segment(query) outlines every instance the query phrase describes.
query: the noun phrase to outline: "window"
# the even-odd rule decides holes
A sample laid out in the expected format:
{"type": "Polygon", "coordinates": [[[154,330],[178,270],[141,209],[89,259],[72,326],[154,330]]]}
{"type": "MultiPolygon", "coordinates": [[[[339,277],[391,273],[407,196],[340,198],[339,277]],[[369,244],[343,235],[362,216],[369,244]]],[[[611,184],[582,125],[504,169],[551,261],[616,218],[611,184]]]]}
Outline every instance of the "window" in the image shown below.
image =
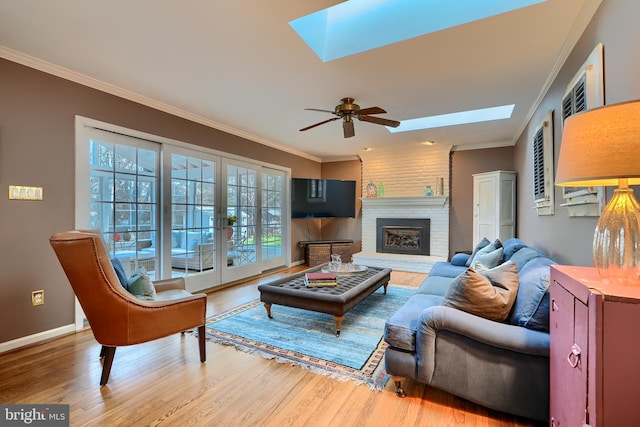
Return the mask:
{"type": "MultiPolygon", "coordinates": [[[[603,44],[598,44],[567,86],[561,103],[562,113],[562,123],[572,115],[588,109],[604,105],[603,57],[603,44]]],[[[604,189],[600,187],[563,187],[563,197],[565,201],[561,206],[567,207],[569,216],[599,216],[604,206],[604,189]]]]}
{"type": "Polygon", "coordinates": [[[553,146],[553,111],[549,111],[542,122],[536,130],[533,140],[533,157],[534,163],[533,168],[534,202],[538,215],[554,215],[554,190],[553,171],[554,171],[553,160],[554,153],[553,146]]]}
{"type": "Polygon", "coordinates": [[[262,173],[262,200],[261,207],[262,213],[261,217],[262,249],[262,261],[273,260],[282,256],[282,245],[284,228],[283,225],[283,216],[284,186],[285,177],[282,172],[274,171],[270,171],[262,173]]]}
{"type": "Polygon", "coordinates": [[[215,243],[216,219],[215,215],[216,181],[216,165],[215,161],[193,156],[178,154],[171,154],[171,205],[172,209],[171,220],[171,264],[173,276],[205,271],[215,268],[215,243]]]}
{"type": "Polygon", "coordinates": [[[127,271],[131,273],[142,266],[153,278],[156,273],[157,255],[152,246],[152,240],[157,230],[158,146],[146,141],[138,141],[132,138],[128,145],[120,135],[112,134],[104,138],[94,137],[89,140],[89,162],[90,166],[89,189],[90,202],[89,215],[90,229],[100,230],[111,256],[119,259],[127,271]]]}

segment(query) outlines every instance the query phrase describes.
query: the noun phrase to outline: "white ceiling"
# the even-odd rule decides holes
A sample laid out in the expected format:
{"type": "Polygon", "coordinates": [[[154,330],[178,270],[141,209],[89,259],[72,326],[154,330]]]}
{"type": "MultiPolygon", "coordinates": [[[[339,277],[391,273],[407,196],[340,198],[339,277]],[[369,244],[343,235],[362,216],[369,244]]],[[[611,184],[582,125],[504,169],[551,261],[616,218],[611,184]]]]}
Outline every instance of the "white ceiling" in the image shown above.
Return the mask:
{"type": "Polygon", "coordinates": [[[536,5],[351,56],[323,64],[287,23],[291,20],[341,2],[334,0],[233,0],[115,0],[107,1],[85,0],[0,0],[0,56],[144,103],[257,141],[325,161],[356,156],[365,147],[393,146],[403,148],[429,139],[461,149],[513,145],[538,102],[602,0],[550,0],[536,5]],[[329,114],[303,110],[308,107],[332,110],[345,96],[352,96],[362,108],[380,106],[389,112],[378,116],[398,120],[515,103],[512,119],[393,134],[382,126],[355,121],[356,137],[344,140],[340,120],[300,133],[299,128],[333,117],[329,114]]]}

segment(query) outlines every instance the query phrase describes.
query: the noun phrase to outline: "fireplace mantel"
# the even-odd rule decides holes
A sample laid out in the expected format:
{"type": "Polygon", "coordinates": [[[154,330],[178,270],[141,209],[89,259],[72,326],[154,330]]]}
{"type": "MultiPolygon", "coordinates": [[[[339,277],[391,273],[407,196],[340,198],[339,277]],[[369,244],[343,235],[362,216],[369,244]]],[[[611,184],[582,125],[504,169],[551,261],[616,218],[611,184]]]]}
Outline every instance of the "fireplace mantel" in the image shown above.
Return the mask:
{"type": "Polygon", "coordinates": [[[448,202],[448,196],[424,196],[422,197],[392,197],[370,198],[361,198],[362,206],[368,208],[386,208],[393,207],[397,208],[404,207],[419,207],[440,208],[444,208],[448,202]]]}

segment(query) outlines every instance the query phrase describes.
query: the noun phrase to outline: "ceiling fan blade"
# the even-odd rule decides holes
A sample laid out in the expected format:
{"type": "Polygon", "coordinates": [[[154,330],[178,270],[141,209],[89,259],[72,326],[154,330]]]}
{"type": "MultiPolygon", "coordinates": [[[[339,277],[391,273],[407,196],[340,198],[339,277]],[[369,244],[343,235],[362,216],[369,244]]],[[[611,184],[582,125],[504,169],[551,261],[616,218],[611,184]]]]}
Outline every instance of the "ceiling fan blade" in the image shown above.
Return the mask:
{"type": "Polygon", "coordinates": [[[334,118],[333,118],[311,125],[304,128],[300,129],[300,131],[305,131],[315,127],[318,126],[322,125],[326,123],[340,119],[340,117],[336,117],[334,118]]]}
{"type": "Polygon", "coordinates": [[[324,112],[330,113],[332,114],[336,114],[335,111],[321,109],[311,108],[305,108],[305,110],[313,111],[324,112]]]}
{"type": "Polygon", "coordinates": [[[392,127],[398,127],[401,123],[398,121],[387,119],[382,118],[359,115],[358,118],[359,120],[368,122],[381,125],[392,127]]]}
{"type": "Polygon", "coordinates": [[[375,114],[383,114],[387,112],[383,109],[379,107],[368,107],[370,108],[366,108],[358,110],[357,113],[362,115],[375,114]]]}
{"type": "Polygon", "coordinates": [[[352,120],[346,120],[344,121],[343,122],[343,126],[344,138],[349,138],[354,136],[355,134],[354,125],[352,120]]]}

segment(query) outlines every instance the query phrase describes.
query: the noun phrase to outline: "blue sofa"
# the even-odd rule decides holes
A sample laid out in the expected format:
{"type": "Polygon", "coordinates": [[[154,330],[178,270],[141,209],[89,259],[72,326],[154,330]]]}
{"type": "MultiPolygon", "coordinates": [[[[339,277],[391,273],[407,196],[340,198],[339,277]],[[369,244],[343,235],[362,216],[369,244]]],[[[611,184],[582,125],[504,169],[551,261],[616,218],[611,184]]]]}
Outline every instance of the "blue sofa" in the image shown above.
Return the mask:
{"type": "Polygon", "coordinates": [[[548,421],[549,408],[549,265],[557,263],[538,249],[527,245],[516,237],[503,242],[483,240],[471,254],[457,254],[448,262],[437,262],[415,294],[394,314],[386,321],[384,338],[388,344],[385,354],[386,371],[395,378],[398,396],[405,396],[401,380],[408,378],[443,390],[489,408],[533,419],[548,421]],[[491,320],[477,313],[476,306],[467,311],[449,306],[454,294],[465,286],[464,281],[469,275],[485,274],[491,285],[508,296],[501,305],[506,317],[503,321],[491,320]],[[512,284],[509,291],[493,280],[490,271],[510,271],[512,284]],[[484,256],[485,260],[492,258],[498,265],[487,269],[477,260],[484,256]]]}

